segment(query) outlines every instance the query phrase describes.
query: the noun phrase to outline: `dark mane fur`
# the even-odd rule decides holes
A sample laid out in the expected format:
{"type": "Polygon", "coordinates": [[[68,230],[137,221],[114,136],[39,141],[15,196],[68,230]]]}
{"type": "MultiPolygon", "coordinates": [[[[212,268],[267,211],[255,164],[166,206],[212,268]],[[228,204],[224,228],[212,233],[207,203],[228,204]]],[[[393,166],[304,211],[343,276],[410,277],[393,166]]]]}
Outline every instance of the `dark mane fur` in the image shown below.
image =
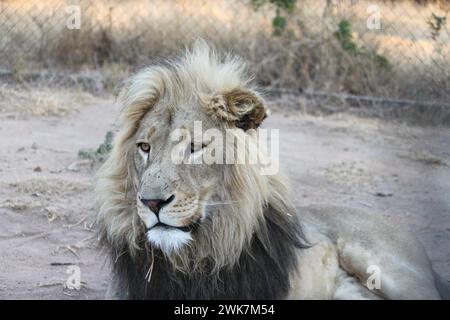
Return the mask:
{"type": "Polygon", "coordinates": [[[160,251],[154,250],[154,264],[151,281],[147,281],[145,277],[151,263],[151,252],[147,249],[140,250],[137,256],[132,258],[124,244],[121,255],[116,256],[117,248],[111,248],[114,253],[112,257],[115,286],[120,298],[125,299],[280,299],[287,296],[290,286],[290,276],[297,266],[297,255],[296,250],[305,247],[303,234],[299,223],[296,218],[277,212],[269,206],[265,211],[265,220],[260,232],[254,236],[249,248],[241,253],[238,264],[229,269],[221,270],[217,275],[210,275],[197,273],[187,274],[175,271],[160,251]]]}

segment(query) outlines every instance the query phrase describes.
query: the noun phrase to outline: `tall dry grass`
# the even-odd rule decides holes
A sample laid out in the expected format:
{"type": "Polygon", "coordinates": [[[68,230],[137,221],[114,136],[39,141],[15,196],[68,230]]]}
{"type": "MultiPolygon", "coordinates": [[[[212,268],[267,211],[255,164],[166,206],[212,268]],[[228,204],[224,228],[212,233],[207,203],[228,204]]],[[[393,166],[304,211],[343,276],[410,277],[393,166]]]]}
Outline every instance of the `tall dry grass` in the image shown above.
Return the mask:
{"type": "Polygon", "coordinates": [[[450,38],[447,26],[443,29],[437,39],[431,39],[428,20],[433,12],[439,15],[448,14],[446,2],[433,2],[425,5],[410,1],[354,1],[298,0],[295,12],[288,17],[288,26],[281,36],[272,36],[272,19],[276,11],[269,5],[255,10],[248,1],[230,0],[205,1],[199,0],[136,0],[120,1],[116,0],[78,1],[61,0],[29,1],[8,0],[0,2],[0,51],[3,47],[0,65],[16,73],[26,73],[33,69],[69,70],[73,73],[88,69],[102,70],[107,87],[113,87],[115,82],[132,70],[154,61],[160,57],[174,54],[198,37],[203,37],[221,48],[234,51],[245,57],[261,86],[306,91],[326,91],[409,99],[447,101],[450,90],[449,66],[450,38]],[[352,41],[358,48],[357,54],[344,48],[336,35],[341,20],[351,21],[352,41]],[[80,4],[82,11],[82,25],[80,30],[66,29],[66,5],[80,4]],[[380,8],[383,28],[379,30],[367,30],[367,6],[375,3],[380,8]],[[378,56],[388,60],[380,65],[378,56]],[[113,71],[107,71],[112,65],[113,71]]]}

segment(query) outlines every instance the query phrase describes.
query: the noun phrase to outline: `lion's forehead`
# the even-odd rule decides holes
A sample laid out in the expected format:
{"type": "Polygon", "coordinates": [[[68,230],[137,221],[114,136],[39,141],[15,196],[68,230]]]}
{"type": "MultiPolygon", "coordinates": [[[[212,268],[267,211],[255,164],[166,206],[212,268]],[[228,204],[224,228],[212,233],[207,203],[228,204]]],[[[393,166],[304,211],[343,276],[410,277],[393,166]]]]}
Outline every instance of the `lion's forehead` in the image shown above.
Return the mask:
{"type": "Polygon", "coordinates": [[[194,127],[202,129],[200,130],[217,129],[221,129],[221,121],[218,120],[210,115],[201,103],[185,103],[174,109],[171,109],[162,105],[152,110],[149,110],[141,122],[139,138],[148,139],[155,137],[162,133],[166,137],[172,131],[178,129],[187,129],[193,133],[194,127]]]}
{"type": "Polygon", "coordinates": [[[143,118],[140,123],[139,130],[139,138],[150,138],[155,135],[159,132],[171,127],[172,123],[172,118],[168,110],[166,110],[159,108],[155,110],[152,109],[147,112],[143,118]]]}

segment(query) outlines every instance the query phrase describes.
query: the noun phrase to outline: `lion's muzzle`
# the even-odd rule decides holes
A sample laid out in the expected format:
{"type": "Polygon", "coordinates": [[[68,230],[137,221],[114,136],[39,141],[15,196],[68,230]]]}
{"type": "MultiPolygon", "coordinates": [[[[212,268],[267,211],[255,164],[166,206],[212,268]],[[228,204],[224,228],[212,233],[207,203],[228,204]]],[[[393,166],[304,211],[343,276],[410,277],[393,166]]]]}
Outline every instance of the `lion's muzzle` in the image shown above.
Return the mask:
{"type": "Polygon", "coordinates": [[[140,201],[154,213],[158,217],[160,209],[169,204],[175,199],[175,195],[171,195],[167,200],[159,199],[145,199],[141,198],[140,201]]]}
{"type": "Polygon", "coordinates": [[[159,197],[161,198],[151,197],[156,194],[147,191],[149,190],[141,190],[142,192],[137,195],[138,214],[144,223],[146,228],[146,235],[149,242],[154,246],[167,253],[179,250],[192,240],[192,236],[198,226],[201,215],[199,213],[200,203],[197,195],[187,195],[178,191],[167,197],[159,197]]]}

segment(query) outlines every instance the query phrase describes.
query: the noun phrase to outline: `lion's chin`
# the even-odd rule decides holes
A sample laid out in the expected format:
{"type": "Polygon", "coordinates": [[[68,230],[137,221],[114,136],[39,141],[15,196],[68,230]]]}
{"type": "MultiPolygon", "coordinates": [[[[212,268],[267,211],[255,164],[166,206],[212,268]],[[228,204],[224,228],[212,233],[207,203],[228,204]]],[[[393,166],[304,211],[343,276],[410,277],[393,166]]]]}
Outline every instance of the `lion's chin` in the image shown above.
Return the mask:
{"type": "Polygon", "coordinates": [[[191,232],[184,231],[174,228],[160,226],[156,226],[151,229],[147,232],[147,238],[151,245],[159,249],[166,254],[170,254],[176,252],[180,250],[192,240],[191,232]]]}

